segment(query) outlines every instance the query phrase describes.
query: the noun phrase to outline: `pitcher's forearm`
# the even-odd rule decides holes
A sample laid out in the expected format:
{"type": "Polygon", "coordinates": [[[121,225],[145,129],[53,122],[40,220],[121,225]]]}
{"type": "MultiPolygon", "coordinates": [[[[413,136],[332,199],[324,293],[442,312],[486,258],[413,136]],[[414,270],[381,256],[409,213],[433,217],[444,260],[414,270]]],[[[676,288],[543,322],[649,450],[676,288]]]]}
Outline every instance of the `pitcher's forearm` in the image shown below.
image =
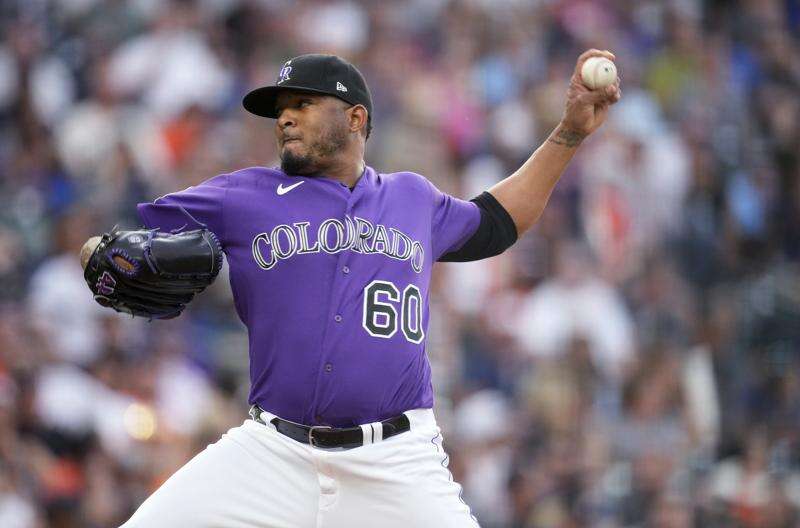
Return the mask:
{"type": "Polygon", "coordinates": [[[519,236],[533,225],[541,215],[557,182],[585,136],[580,133],[572,131],[560,124],[547,139],[516,172],[493,186],[489,191],[508,212],[514,221],[519,236]]]}

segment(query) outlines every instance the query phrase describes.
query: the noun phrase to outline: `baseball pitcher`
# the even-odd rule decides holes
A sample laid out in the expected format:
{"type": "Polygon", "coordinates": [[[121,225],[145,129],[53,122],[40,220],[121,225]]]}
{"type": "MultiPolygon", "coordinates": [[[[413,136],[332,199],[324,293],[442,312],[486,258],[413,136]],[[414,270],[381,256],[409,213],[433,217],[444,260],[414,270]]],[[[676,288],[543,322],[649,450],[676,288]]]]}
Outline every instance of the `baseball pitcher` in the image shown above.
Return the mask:
{"type": "Polygon", "coordinates": [[[580,56],[568,88],[563,120],[533,155],[513,174],[468,202],[442,193],[422,175],[406,172],[384,174],[363,162],[373,112],[371,96],[364,78],[355,67],[337,56],[313,54],[286,60],[274,85],[255,89],[242,100],[245,110],[274,120],[281,165],[277,168],[252,167],[214,177],[201,184],[137,206],[146,230],[116,231],[89,240],[82,254],[87,282],[98,302],[117,310],[157,319],[177,316],[194,295],[214,280],[225,254],[237,313],[248,329],[251,384],[249,418],[193,458],[143,503],[124,527],[292,528],[375,527],[461,527],[478,525],[447,468],[441,433],[434,417],[430,367],[425,351],[431,272],[436,261],[469,261],[498,255],[538,220],[560,175],[582,141],[602,124],[611,105],[620,100],[619,82],[592,91],[581,82],[581,67],[589,57],[615,58],[607,51],[589,50],[580,56]]]}

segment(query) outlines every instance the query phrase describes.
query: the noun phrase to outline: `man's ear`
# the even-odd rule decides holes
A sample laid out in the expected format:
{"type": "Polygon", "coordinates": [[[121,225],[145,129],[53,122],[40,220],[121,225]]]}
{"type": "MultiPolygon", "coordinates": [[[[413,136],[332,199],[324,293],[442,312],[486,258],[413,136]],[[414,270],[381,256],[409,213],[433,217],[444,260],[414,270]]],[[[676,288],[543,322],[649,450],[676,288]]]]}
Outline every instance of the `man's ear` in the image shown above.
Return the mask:
{"type": "Polygon", "coordinates": [[[366,133],[366,129],[368,120],[368,113],[365,107],[359,104],[354,106],[349,109],[349,124],[351,132],[362,130],[366,133]]]}

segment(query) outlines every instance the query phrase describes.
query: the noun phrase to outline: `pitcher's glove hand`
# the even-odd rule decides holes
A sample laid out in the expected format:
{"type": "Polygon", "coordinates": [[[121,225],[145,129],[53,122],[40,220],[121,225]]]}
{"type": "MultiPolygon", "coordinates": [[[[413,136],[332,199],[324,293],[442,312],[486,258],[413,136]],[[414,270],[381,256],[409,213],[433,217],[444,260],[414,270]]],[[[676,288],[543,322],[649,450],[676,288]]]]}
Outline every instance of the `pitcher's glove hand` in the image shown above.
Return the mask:
{"type": "Polygon", "coordinates": [[[216,236],[205,228],[176,234],[164,233],[151,230],[116,231],[104,234],[89,258],[84,271],[84,276],[97,302],[103,306],[122,312],[151,319],[168,319],[178,316],[195,295],[203,290],[214,281],[222,265],[222,248],[216,236]]]}

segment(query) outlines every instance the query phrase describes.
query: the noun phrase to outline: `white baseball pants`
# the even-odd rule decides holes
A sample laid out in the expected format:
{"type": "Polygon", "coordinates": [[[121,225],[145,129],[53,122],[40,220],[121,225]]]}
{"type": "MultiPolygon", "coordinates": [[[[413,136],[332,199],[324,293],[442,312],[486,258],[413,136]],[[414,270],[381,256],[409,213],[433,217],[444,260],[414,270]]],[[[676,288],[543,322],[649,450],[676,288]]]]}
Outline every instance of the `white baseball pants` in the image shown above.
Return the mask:
{"type": "Polygon", "coordinates": [[[478,523],[460,497],[461,486],[454,481],[447,467],[448,459],[443,449],[441,433],[431,409],[417,409],[405,413],[409,418],[411,430],[383,441],[348,450],[326,450],[299,443],[277,432],[273,426],[246,420],[242,426],[233,428],[182,467],[146,500],[122,528],[350,528],[354,527],[397,528],[429,527],[446,528],[477,527],[478,523]]]}

